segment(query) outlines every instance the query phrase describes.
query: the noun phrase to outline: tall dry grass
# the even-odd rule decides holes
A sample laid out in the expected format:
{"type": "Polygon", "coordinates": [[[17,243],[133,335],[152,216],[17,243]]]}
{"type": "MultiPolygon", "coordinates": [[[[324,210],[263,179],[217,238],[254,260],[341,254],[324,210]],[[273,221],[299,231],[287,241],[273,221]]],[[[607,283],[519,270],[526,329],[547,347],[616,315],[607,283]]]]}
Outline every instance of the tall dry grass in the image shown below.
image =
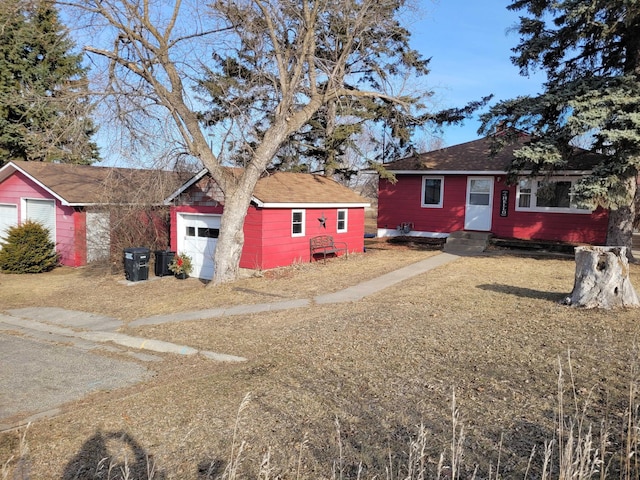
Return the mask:
{"type": "MultiPolygon", "coordinates": [[[[600,433],[596,435],[590,418],[591,394],[581,401],[575,386],[570,353],[568,359],[568,379],[560,359],[559,366],[555,420],[555,435],[542,444],[542,464],[539,469],[541,480],[589,480],[617,478],[628,480],[640,478],[640,462],[637,457],[640,444],[639,406],[637,399],[638,381],[631,382],[622,432],[612,432],[606,420],[602,420],[598,429],[600,433]],[[613,433],[618,434],[622,448],[611,450],[613,433]],[[566,399],[566,391],[570,391],[570,399],[566,399]]],[[[466,432],[453,389],[451,401],[451,425],[449,446],[441,453],[436,466],[429,463],[428,453],[432,439],[423,423],[418,425],[414,436],[408,440],[406,455],[397,455],[389,451],[385,479],[374,476],[370,480],[457,480],[478,477],[478,465],[465,465],[465,452],[466,432]]],[[[272,448],[266,450],[259,465],[253,466],[244,464],[247,441],[241,438],[243,427],[243,413],[251,403],[251,395],[247,393],[238,408],[226,465],[222,472],[218,474],[219,464],[212,463],[200,478],[222,480],[240,480],[248,477],[263,480],[274,480],[280,478],[280,468],[272,463],[272,448]]],[[[159,479],[156,464],[148,457],[145,478],[137,478],[132,475],[126,452],[101,459],[95,467],[93,478],[112,480],[155,480],[159,479]]],[[[29,472],[29,451],[27,437],[29,425],[22,430],[15,454],[1,463],[0,480],[26,480],[31,478],[29,472]]],[[[336,418],[335,423],[337,455],[331,467],[331,480],[363,480],[363,467],[358,468],[355,477],[348,477],[345,467],[340,420],[336,418]]],[[[304,459],[307,443],[306,437],[299,443],[295,480],[308,478],[304,473],[304,459]]],[[[501,438],[498,448],[497,464],[489,467],[488,480],[502,480],[500,453],[503,447],[501,438]]],[[[528,480],[537,451],[534,446],[523,479],[528,480]]]]}

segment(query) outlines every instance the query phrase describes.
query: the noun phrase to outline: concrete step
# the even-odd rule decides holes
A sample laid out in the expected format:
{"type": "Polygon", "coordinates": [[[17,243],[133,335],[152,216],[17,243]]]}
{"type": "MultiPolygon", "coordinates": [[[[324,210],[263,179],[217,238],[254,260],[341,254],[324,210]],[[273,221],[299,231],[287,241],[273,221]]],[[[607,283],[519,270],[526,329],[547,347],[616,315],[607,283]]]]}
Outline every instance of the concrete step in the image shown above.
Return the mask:
{"type": "Polygon", "coordinates": [[[457,246],[486,246],[488,241],[484,240],[466,238],[447,238],[446,244],[450,246],[456,245],[457,246]]]}
{"type": "Polygon", "coordinates": [[[478,240],[488,242],[493,235],[489,232],[465,231],[454,231],[449,234],[448,239],[455,238],[460,238],[478,240]]]}
{"type": "Polygon", "coordinates": [[[443,249],[445,252],[455,254],[475,254],[484,252],[488,245],[492,234],[485,232],[456,231],[451,233],[448,237],[443,249]]]}

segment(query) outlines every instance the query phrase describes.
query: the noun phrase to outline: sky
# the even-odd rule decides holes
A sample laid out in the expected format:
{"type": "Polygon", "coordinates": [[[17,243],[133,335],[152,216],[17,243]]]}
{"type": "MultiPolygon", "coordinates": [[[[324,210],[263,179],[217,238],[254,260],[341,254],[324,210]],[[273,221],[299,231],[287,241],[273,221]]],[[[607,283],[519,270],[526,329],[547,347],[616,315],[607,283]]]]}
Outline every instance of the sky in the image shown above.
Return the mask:
{"type": "MultiPolygon", "coordinates": [[[[507,11],[506,6],[512,2],[507,0],[420,0],[420,11],[415,22],[408,25],[412,38],[412,46],[426,58],[430,58],[430,72],[426,79],[427,85],[435,91],[436,108],[447,108],[461,106],[490,94],[495,95],[490,104],[523,95],[540,93],[544,78],[541,73],[529,78],[521,76],[518,69],[511,63],[512,49],[520,42],[516,31],[508,31],[518,23],[519,12],[507,11]]],[[[476,115],[459,127],[445,127],[443,138],[445,147],[480,138],[477,132],[480,124],[476,115]]]]}
{"type": "MultiPolygon", "coordinates": [[[[523,77],[511,62],[512,49],[520,42],[516,31],[508,31],[517,25],[519,13],[505,9],[512,0],[415,0],[417,7],[402,18],[411,33],[411,45],[426,58],[430,58],[430,73],[419,82],[426,82],[426,87],[434,92],[434,111],[446,108],[459,107],[490,94],[495,95],[490,104],[522,95],[539,93],[544,79],[541,73],[531,78],[523,77]]],[[[480,138],[477,132],[480,125],[476,114],[460,126],[446,127],[441,135],[443,146],[450,146],[480,138]]],[[[132,159],[112,154],[103,164],[130,163],[132,159]]],[[[113,143],[111,138],[105,144],[113,143]]],[[[426,148],[420,144],[419,149],[426,148]]]]}

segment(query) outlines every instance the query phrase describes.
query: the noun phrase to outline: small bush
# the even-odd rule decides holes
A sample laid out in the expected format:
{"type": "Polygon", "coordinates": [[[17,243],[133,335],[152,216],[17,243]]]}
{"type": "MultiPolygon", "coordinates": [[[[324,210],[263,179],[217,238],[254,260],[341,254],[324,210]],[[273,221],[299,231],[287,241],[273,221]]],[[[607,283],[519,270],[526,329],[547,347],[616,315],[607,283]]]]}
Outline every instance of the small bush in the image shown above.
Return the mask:
{"type": "Polygon", "coordinates": [[[0,252],[0,271],[7,273],[39,273],[49,271],[58,265],[59,258],[55,250],[55,243],[49,239],[49,230],[37,222],[27,221],[21,225],[9,228],[8,235],[4,240],[0,252]]]}

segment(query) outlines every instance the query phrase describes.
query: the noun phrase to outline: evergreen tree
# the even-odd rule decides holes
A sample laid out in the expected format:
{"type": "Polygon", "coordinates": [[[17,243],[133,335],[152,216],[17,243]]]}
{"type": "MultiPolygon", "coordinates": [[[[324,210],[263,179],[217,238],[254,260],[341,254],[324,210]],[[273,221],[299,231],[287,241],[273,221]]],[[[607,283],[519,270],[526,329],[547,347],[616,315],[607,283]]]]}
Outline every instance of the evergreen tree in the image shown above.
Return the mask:
{"type": "Polygon", "coordinates": [[[98,148],[90,139],[95,130],[91,117],[92,106],[88,100],[86,72],[82,65],[82,55],[72,53],[74,46],[58,18],[58,13],[49,1],[4,0],[0,8],[0,165],[9,159],[89,164],[98,160],[98,148]]]}
{"type": "Polygon", "coordinates": [[[571,146],[578,141],[590,140],[592,149],[602,154],[603,161],[594,169],[593,174],[578,183],[573,192],[583,204],[594,207],[599,205],[610,209],[607,244],[631,246],[635,213],[634,200],[640,157],[640,2],[627,0],[517,0],[507,7],[511,10],[524,12],[518,26],[521,41],[514,49],[513,62],[525,76],[533,69],[543,69],[547,77],[543,92],[537,96],[524,96],[498,103],[483,118],[482,133],[491,133],[499,125],[527,131],[534,136],[534,140],[518,151],[511,167],[512,174],[531,168],[535,171],[549,171],[563,163],[572,152],[571,146]]]}

